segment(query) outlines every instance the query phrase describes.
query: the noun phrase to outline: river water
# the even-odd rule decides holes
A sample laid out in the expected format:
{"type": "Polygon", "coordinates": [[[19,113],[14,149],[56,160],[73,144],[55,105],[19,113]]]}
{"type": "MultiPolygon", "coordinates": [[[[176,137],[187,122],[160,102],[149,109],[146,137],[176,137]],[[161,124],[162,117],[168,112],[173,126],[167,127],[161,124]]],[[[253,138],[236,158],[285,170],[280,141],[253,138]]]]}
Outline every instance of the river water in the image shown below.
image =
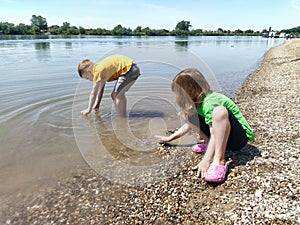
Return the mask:
{"type": "MultiPolygon", "coordinates": [[[[257,68],[267,50],[282,43],[283,39],[267,39],[259,37],[191,37],[187,38],[165,37],[80,37],[63,38],[54,36],[47,39],[22,38],[6,39],[0,36],[0,134],[0,191],[1,202],[9,201],[9,196],[21,195],[34,192],[45,187],[51,186],[78,170],[85,169],[92,165],[91,157],[97,158],[93,149],[104,148],[113,151],[121,145],[129,152],[130,163],[137,165],[154,162],[159,159],[149,160],[149,153],[158,145],[154,135],[163,135],[166,129],[173,129],[180,126],[182,122],[170,86],[171,79],[182,69],[188,67],[196,67],[202,71],[211,84],[212,88],[233,97],[248,75],[257,68]],[[107,84],[99,114],[92,114],[84,119],[79,112],[87,107],[89,93],[92,83],[79,78],[77,74],[77,66],[80,61],[87,58],[97,61],[109,54],[125,54],[135,59],[141,70],[141,76],[128,93],[128,120],[119,124],[115,122],[112,102],[110,96],[113,84],[107,84]],[[130,154],[130,149],[141,154],[130,154]],[[100,141],[94,141],[96,136],[100,137],[100,141]]],[[[194,141],[189,139],[185,143],[194,141]]]]}

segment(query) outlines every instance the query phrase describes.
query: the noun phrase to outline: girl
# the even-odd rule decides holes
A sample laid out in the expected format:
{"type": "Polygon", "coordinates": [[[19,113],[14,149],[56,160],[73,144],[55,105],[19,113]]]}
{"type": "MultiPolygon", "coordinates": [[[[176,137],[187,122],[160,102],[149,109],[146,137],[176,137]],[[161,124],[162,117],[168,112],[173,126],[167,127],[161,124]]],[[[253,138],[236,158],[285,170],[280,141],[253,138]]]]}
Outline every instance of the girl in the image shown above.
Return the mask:
{"type": "Polygon", "coordinates": [[[210,91],[210,86],[202,74],[196,68],[188,68],[176,75],[172,83],[172,90],[175,94],[177,103],[183,111],[185,116],[186,122],[180,129],[168,137],[161,137],[160,142],[168,142],[178,138],[184,135],[192,129],[198,132],[200,137],[204,139],[206,145],[197,145],[193,147],[193,151],[206,152],[201,162],[192,169],[197,171],[197,176],[205,179],[206,181],[218,183],[224,181],[228,170],[228,165],[225,161],[225,149],[235,150],[240,149],[246,145],[248,140],[254,140],[254,135],[248,123],[237,107],[234,102],[227,97],[219,93],[210,91]]]}

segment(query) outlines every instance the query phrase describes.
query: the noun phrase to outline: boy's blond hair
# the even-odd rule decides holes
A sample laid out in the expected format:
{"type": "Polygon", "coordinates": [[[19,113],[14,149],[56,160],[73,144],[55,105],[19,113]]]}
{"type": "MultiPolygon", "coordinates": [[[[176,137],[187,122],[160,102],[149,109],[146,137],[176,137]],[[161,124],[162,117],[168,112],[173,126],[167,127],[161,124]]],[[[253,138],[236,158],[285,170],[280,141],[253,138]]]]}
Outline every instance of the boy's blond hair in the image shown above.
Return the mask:
{"type": "Polygon", "coordinates": [[[182,109],[186,115],[189,115],[195,112],[195,111],[202,103],[206,93],[210,90],[210,86],[206,79],[200,71],[194,68],[187,68],[176,75],[172,82],[172,90],[175,94],[177,103],[182,109]]]}
{"type": "Polygon", "coordinates": [[[78,69],[78,73],[81,78],[85,72],[86,72],[87,68],[91,66],[92,62],[90,59],[87,59],[83,60],[80,64],[79,62],[78,69]]]}

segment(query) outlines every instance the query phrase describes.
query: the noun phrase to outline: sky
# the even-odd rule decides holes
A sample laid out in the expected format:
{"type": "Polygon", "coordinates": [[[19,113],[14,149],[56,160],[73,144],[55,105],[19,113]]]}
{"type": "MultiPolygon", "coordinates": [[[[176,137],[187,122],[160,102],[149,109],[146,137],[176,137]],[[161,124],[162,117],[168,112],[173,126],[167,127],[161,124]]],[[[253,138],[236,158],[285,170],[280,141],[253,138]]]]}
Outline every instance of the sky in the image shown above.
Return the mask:
{"type": "Polygon", "coordinates": [[[124,27],[134,29],[139,25],[143,28],[148,27],[152,29],[163,29],[172,30],[176,27],[177,23],[183,20],[191,22],[192,29],[215,30],[221,28],[224,30],[234,30],[239,29],[244,30],[251,29],[255,31],[261,31],[270,27],[274,30],[281,30],[300,26],[300,0],[175,0],[89,0],[85,1],[71,0],[0,0],[0,22],[7,22],[15,24],[23,23],[29,25],[32,15],[42,16],[46,19],[48,26],[55,25],[62,26],[64,22],[68,22],[72,26],[88,28],[103,28],[111,30],[116,26],[120,24],[124,27]]]}

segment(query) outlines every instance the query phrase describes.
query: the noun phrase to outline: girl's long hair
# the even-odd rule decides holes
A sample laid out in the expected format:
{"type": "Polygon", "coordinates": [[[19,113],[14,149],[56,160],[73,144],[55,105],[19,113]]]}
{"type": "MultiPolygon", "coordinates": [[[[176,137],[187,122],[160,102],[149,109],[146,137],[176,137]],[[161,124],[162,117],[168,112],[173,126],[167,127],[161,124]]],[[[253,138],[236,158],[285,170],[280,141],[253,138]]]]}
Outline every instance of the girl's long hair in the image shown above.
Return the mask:
{"type": "Polygon", "coordinates": [[[201,105],[206,94],[206,93],[210,91],[210,86],[206,79],[200,71],[194,68],[187,68],[182,71],[175,76],[172,82],[172,90],[175,94],[177,103],[186,115],[190,115],[196,112],[196,111],[201,105]]]}

